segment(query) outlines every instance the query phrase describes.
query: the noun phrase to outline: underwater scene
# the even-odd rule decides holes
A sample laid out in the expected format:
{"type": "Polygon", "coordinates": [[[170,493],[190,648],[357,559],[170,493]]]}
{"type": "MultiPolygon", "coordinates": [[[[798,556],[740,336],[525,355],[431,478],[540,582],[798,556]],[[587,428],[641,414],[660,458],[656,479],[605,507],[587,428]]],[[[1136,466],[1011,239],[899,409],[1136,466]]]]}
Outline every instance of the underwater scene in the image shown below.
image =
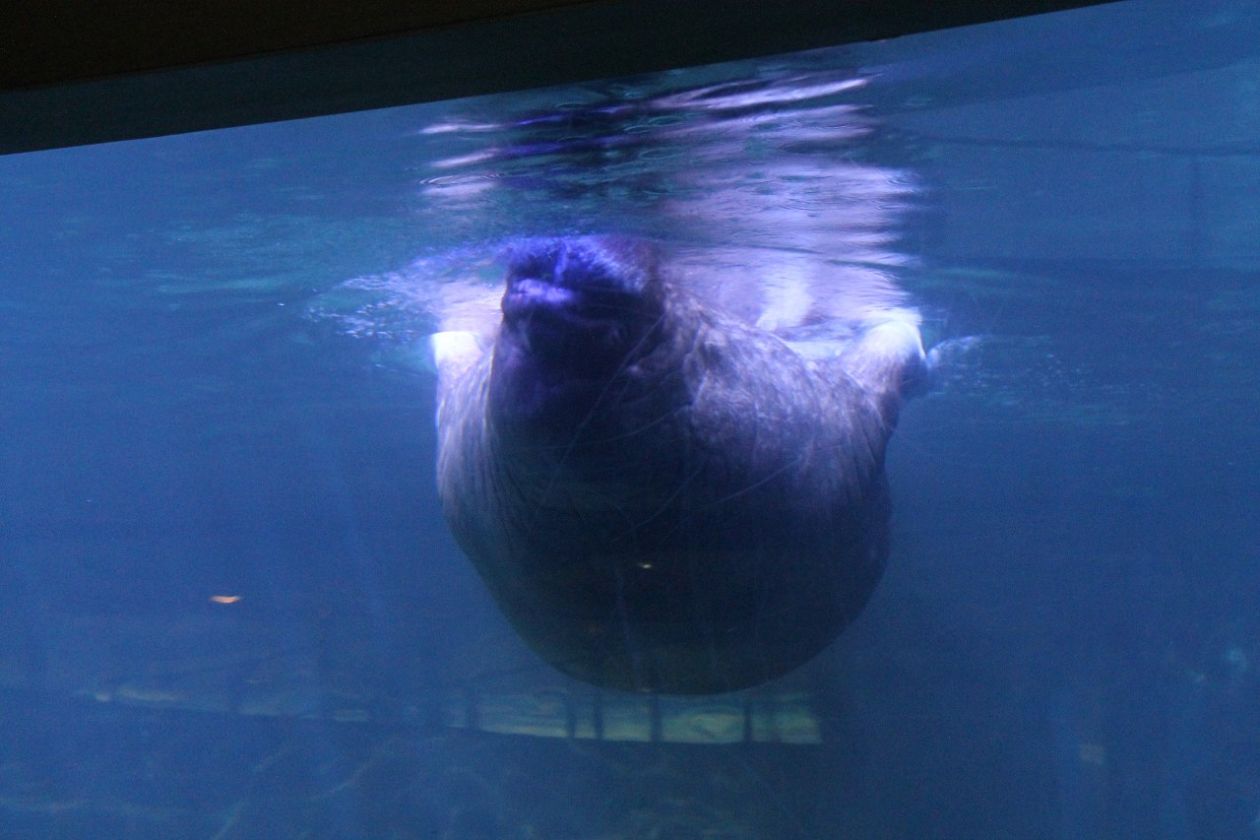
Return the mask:
{"type": "Polygon", "coordinates": [[[343,838],[561,840],[1260,838],[1260,6],[1239,0],[1150,0],[722,64],[330,117],[0,157],[0,838],[343,838]]]}

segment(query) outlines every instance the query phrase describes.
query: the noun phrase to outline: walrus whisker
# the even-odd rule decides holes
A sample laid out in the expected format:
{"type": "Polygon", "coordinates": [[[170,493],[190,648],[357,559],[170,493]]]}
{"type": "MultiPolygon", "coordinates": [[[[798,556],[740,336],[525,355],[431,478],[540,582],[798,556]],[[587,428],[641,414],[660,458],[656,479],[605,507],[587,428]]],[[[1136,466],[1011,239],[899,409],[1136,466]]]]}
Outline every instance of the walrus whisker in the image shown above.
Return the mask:
{"type": "Polygon", "coordinates": [[[641,425],[604,437],[591,439],[586,443],[594,445],[601,445],[620,442],[638,437],[645,433],[649,430],[667,422],[687,410],[685,406],[661,414],[645,422],[641,425]]]}
{"type": "Polygon", "coordinates": [[[703,467],[698,465],[678,483],[673,492],[661,502],[657,509],[646,517],[632,524],[630,534],[650,524],[669,510],[670,506],[702,471],[703,467]]]}
{"type": "Polygon", "coordinates": [[[788,462],[781,465],[763,477],[725,496],[710,501],[701,509],[712,509],[729,503],[771,482],[784,473],[797,467],[800,459],[796,461],[788,462]]]}
{"type": "MultiPolygon", "coordinates": [[[[665,317],[663,312],[651,326],[622,357],[617,367],[604,384],[585,415],[575,428],[564,450],[556,462],[556,470],[552,477],[553,482],[560,475],[561,469],[571,454],[582,433],[593,420],[601,403],[618,377],[647,340],[648,336],[661,324],[665,317]]],[[[550,484],[548,490],[552,489],[550,484]]]]}

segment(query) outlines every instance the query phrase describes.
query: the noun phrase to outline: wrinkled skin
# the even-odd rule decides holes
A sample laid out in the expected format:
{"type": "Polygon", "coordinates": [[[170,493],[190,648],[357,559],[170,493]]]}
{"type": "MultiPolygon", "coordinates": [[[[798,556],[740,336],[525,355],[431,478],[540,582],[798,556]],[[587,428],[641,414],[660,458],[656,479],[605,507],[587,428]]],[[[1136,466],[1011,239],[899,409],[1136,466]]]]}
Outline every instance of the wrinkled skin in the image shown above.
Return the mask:
{"type": "Polygon", "coordinates": [[[832,359],[808,362],[778,338],[716,313],[664,280],[647,245],[598,237],[526,241],[509,262],[499,330],[485,351],[439,352],[439,489],[450,526],[514,627],[541,656],[567,674],[602,686],[673,693],[712,693],[756,685],[783,674],[817,654],[861,611],[881,576],[888,553],[889,502],[883,455],[904,395],[923,375],[923,354],[916,327],[903,321],[869,327],[832,359]]]}

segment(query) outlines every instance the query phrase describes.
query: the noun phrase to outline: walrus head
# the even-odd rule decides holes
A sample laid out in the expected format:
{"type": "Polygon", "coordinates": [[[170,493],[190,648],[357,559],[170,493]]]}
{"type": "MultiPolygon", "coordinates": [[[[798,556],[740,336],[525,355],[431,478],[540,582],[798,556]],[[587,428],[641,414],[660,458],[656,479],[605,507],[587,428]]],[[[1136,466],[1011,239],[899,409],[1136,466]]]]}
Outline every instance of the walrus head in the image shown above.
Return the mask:
{"type": "Polygon", "coordinates": [[[578,237],[528,240],[519,243],[510,251],[500,329],[495,345],[490,400],[500,419],[518,423],[548,423],[554,408],[571,417],[597,397],[611,379],[626,371],[654,346],[653,334],[661,324],[665,306],[664,292],[653,250],[646,242],[610,237],[578,237]]]}

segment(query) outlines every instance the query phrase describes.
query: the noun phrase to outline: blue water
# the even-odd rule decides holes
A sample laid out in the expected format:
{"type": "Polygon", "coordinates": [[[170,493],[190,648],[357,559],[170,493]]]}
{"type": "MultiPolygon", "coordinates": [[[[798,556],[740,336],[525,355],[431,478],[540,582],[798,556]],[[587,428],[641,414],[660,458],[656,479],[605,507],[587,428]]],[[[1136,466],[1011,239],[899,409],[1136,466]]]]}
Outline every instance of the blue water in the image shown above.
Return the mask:
{"type": "MultiPolygon", "coordinates": [[[[175,838],[1240,838],[1260,836],[1260,525],[1260,388],[1260,202],[1260,16],[1250,2],[1132,3],[712,68],[312,120],[0,158],[0,802],[0,836],[175,838]],[[820,743],[682,743],[645,724],[628,740],[581,738],[576,718],[595,690],[561,678],[522,646],[445,530],[434,485],[433,379],[421,351],[441,312],[435,296],[466,274],[493,276],[497,248],[516,235],[617,231],[664,240],[695,265],[722,264],[698,285],[745,304],[768,273],[804,277],[812,299],[835,301],[855,288],[920,311],[927,340],[979,339],[944,368],[935,391],[907,405],[889,452],[895,541],[887,574],[862,617],[819,659],[783,682],[808,706],[820,743]],[[559,735],[501,731],[525,707],[560,727],[559,735]]],[[[771,703],[775,686],[739,703],[771,703]]]]}

